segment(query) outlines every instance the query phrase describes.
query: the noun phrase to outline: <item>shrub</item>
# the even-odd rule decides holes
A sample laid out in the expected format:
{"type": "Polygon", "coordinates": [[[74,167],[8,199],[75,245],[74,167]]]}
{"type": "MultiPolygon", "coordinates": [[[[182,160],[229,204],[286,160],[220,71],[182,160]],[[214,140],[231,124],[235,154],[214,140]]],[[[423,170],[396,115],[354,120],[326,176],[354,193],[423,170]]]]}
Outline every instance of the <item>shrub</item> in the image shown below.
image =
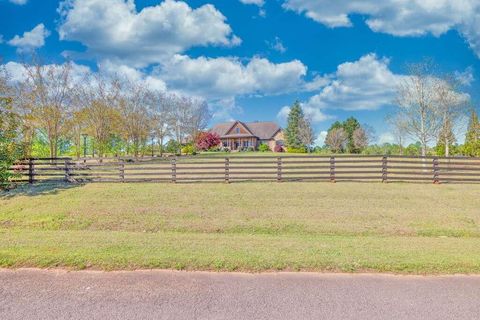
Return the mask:
{"type": "Polygon", "coordinates": [[[290,153],[305,153],[307,152],[306,148],[287,148],[287,152],[290,153]]]}
{"type": "Polygon", "coordinates": [[[218,146],[222,143],[221,142],[220,136],[216,133],[212,132],[202,132],[197,135],[197,136],[195,140],[195,144],[198,150],[201,150],[206,151],[218,146]]]}
{"type": "Polygon", "coordinates": [[[195,155],[196,153],[196,151],[193,145],[190,144],[185,146],[181,149],[182,154],[191,155],[195,155]]]}
{"type": "Polygon", "coordinates": [[[259,145],[258,150],[261,152],[266,152],[270,151],[270,147],[267,144],[263,143],[259,145]]]}
{"type": "Polygon", "coordinates": [[[181,150],[181,144],[176,141],[172,139],[173,140],[169,140],[166,145],[165,150],[168,153],[174,154],[178,154],[181,150]]]}
{"type": "Polygon", "coordinates": [[[18,136],[19,120],[17,115],[12,111],[10,99],[0,98],[0,189],[8,188],[10,185],[10,180],[14,175],[10,170],[11,167],[20,156],[21,150],[20,144],[18,142],[18,136]]]}

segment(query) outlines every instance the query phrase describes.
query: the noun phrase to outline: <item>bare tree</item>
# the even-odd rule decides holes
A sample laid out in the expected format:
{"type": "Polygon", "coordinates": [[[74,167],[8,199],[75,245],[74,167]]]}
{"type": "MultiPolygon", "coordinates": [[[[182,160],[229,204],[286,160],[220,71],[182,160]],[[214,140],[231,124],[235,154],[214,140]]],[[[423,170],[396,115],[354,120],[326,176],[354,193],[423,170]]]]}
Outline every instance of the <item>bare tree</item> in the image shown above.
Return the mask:
{"type": "Polygon", "coordinates": [[[171,108],[169,125],[172,135],[178,143],[185,143],[189,140],[193,140],[199,132],[206,128],[211,117],[207,104],[203,101],[198,99],[182,96],[177,96],[172,99],[172,108],[171,108]]]}
{"type": "Polygon", "coordinates": [[[151,129],[151,123],[148,105],[149,101],[149,93],[147,89],[139,83],[125,80],[122,85],[119,107],[122,120],[122,131],[126,141],[132,145],[134,155],[138,157],[142,146],[144,146],[149,137],[151,129]]]}
{"type": "Polygon", "coordinates": [[[163,154],[163,147],[166,136],[167,138],[170,134],[170,130],[169,123],[171,115],[172,101],[174,97],[164,92],[155,91],[151,91],[149,97],[149,105],[151,117],[151,128],[152,134],[156,139],[159,146],[160,156],[164,155],[163,154]]]}
{"type": "Polygon", "coordinates": [[[356,149],[361,150],[362,150],[369,145],[369,138],[365,129],[361,127],[358,127],[353,133],[353,144],[356,149]]]}
{"type": "Polygon", "coordinates": [[[403,155],[404,151],[404,146],[407,133],[406,124],[402,116],[396,115],[398,114],[394,114],[387,117],[387,123],[389,123],[391,128],[392,134],[394,138],[396,143],[399,145],[400,149],[400,154],[403,155]]]}
{"type": "Polygon", "coordinates": [[[112,136],[117,133],[120,126],[119,98],[120,94],[120,87],[116,79],[109,79],[102,75],[91,75],[88,80],[83,83],[78,89],[78,102],[84,104],[82,110],[86,133],[90,134],[95,140],[98,153],[100,157],[104,156],[106,152],[108,144],[112,136]]]}
{"type": "Polygon", "coordinates": [[[34,61],[33,65],[26,63],[23,66],[26,72],[26,79],[20,87],[21,91],[18,93],[22,96],[23,108],[29,111],[25,112],[25,117],[30,117],[38,128],[44,130],[49,143],[51,157],[57,157],[59,139],[65,132],[67,120],[71,115],[71,95],[73,84],[71,73],[72,67],[71,63],[67,63],[60,65],[45,65],[38,61],[34,61]]]}
{"type": "Polygon", "coordinates": [[[309,152],[311,152],[310,151],[315,139],[314,132],[311,125],[310,119],[304,117],[299,120],[298,127],[298,137],[302,144],[306,146],[309,152]]]}
{"type": "Polygon", "coordinates": [[[439,135],[439,141],[441,145],[444,145],[445,151],[445,156],[449,157],[450,151],[450,147],[456,140],[453,132],[454,128],[453,127],[459,118],[466,116],[468,112],[468,108],[467,108],[469,99],[467,95],[463,94],[459,91],[459,82],[451,75],[448,74],[436,82],[436,90],[437,104],[439,109],[441,125],[439,135]]]}
{"type": "Polygon", "coordinates": [[[325,144],[330,148],[332,152],[336,153],[339,152],[345,148],[348,138],[348,136],[346,132],[343,128],[334,128],[329,131],[325,140],[325,144]]]}
{"type": "Polygon", "coordinates": [[[437,104],[437,96],[436,89],[438,86],[438,79],[434,76],[432,64],[428,62],[417,64],[409,65],[409,73],[400,84],[398,88],[396,101],[398,106],[395,118],[403,124],[406,133],[420,142],[422,156],[425,156],[428,144],[439,136],[438,134],[442,124],[440,116],[440,110],[437,104]]]}

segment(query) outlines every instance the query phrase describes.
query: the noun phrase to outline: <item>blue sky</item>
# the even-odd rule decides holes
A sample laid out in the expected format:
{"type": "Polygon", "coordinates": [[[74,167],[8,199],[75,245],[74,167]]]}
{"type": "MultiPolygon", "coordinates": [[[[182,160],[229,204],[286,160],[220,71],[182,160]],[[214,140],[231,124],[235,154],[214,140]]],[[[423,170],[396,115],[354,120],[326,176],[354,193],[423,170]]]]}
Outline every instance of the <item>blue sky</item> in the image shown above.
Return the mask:
{"type": "Polygon", "coordinates": [[[353,116],[374,128],[381,142],[391,139],[384,117],[392,110],[396,84],[406,72],[405,63],[421,61],[425,57],[432,57],[443,72],[456,72],[464,82],[462,90],[471,95],[473,103],[479,99],[477,73],[480,68],[480,0],[398,1],[386,0],[379,3],[373,0],[358,1],[298,0],[187,0],[183,1],[135,0],[0,0],[0,55],[11,72],[16,73],[23,56],[34,50],[38,51],[46,62],[61,64],[67,56],[83,70],[117,73],[140,80],[157,89],[166,89],[207,99],[215,116],[213,121],[236,119],[245,121],[274,120],[283,124],[287,108],[296,100],[301,101],[318,134],[327,129],[332,122],[353,116]]]}

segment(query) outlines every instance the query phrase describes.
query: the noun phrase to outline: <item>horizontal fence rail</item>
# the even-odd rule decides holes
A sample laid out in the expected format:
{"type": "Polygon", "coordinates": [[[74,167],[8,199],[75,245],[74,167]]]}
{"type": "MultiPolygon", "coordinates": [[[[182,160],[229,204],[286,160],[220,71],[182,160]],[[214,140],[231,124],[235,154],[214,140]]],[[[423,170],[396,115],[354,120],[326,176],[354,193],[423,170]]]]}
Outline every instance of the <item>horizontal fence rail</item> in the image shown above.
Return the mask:
{"type": "Polygon", "coordinates": [[[73,183],[98,182],[172,182],[202,182],[213,181],[229,183],[239,181],[323,181],[338,182],[343,181],[420,182],[443,183],[480,183],[480,158],[436,157],[380,156],[346,155],[338,156],[290,156],[233,156],[227,157],[209,156],[157,158],[153,157],[143,158],[87,158],[83,159],[61,158],[34,158],[18,161],[11,169],[14,174],[13,182],[24,183],[39,183],[64,181],[73,183]]]}

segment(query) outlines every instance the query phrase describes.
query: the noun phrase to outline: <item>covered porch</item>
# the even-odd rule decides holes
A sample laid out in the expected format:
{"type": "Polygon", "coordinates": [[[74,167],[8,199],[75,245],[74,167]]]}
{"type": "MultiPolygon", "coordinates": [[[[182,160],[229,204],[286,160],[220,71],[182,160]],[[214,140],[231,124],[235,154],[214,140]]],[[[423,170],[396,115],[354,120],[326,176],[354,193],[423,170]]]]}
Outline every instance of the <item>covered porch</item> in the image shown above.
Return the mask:
{"type": "Polygon", "coordinates": [[[221,138],[223,147],[228,148],[233,151],[251,147],[256,148],[257,146],[257,138],[255,137],[230,137],[226,138],[221,138]]]}

